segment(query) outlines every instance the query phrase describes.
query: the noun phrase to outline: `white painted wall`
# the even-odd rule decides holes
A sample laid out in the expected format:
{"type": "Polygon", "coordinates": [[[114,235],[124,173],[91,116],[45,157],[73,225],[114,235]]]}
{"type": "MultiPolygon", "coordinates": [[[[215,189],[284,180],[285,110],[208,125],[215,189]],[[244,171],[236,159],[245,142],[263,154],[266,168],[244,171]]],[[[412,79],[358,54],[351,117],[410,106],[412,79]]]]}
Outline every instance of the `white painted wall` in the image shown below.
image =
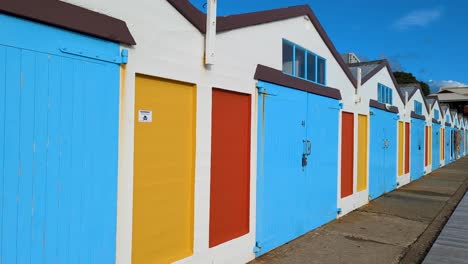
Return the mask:
{"type": "Polygon", "coordinates": [[[124,47],[129,49],[129,61],[126,67],[125,90],[122,95],[119,158],[118,217],[117,222],[117,248],[116,263],[123,264],[131,263],[133,175],[135,74],[139,73],[197,84],[197,104],[195,194],[194,256],[177,262],[181,264],[198,263],[202,264],[231,263],[244,263],[254,258],[253,249],[255,243],[257,128],[256,115],[257,103],[256,82],[253,78],[257,63],[281,70],[282,66],[282,38],[285,38],[327,59],[327,86],[341,88],[345,110],[353,112],[355,108],[353,102],[354,88],[308,19],[301,17],[226,32],[218,35],[216,45],[216,64],[210,69],[205,68],[203,64],[204,37],[181,15],[165,0],[141,0],[137,1],[117,0],[64,0],[71,3],[124,20],[135,38],[138,45],[131,47],[124,47]],[[208,248],[209,222],[211,131],[211,87],[218,87],[252,95],[251,189],[250,233],[244,236],[211,249],[208,248]]]}

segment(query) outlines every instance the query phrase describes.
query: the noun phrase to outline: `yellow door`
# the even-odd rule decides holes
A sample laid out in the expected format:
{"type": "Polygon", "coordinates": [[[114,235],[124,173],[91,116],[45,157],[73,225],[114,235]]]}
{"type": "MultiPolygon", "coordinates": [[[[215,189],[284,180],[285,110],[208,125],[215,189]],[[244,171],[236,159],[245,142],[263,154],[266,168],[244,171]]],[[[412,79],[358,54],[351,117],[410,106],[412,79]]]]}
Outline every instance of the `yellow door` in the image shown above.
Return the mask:
{"type": "Polygon", "coordinates": [[[404,174],[404,135],[405,137],[404,128],[404,123],[401,121],[399,121],[398,124],[398,175],[401,176],[404,174]]]}
{"type": "Polygon", "coordinates": [[[194,180],[195,132],[196,90],[194,85],[140,75],[136,75],[134,147],[134,175],[132,264],[161,264],[170,263],[191,255],[193,250],[193,214],[194,180]]]}
{"type": "Polygon", "coordinates": [[[368,117],[365,115],[359,115],[358,118],[358,168],[357,191],[359,192],[367,189],[367,175],[368,169],[367,171],[368,145],[368,117]]]}

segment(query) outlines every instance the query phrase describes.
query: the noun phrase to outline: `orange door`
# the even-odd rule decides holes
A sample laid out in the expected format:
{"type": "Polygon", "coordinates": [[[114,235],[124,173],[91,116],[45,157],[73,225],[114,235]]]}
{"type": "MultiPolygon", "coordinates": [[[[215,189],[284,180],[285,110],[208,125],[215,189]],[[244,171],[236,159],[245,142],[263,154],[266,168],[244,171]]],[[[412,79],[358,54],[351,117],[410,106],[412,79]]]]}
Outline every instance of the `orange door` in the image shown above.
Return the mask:
{"type": "Polygon", "coordinates": [[[251,96],[219,89],[213,89],[212,108],[212,134],[211,157],[211,179],[210,212],[210,223],[209,246],[213,247],[246,234],[249,232],[250,191],[250,151],[251,123],[251,96]]]}
{"type": "Polygon", "coordinates": [[[353,194],[353,181],[354,159],[354,114],[350,113],[342,112],[342,129],[341,168],[341,197],[343,198],[353,194]]]}

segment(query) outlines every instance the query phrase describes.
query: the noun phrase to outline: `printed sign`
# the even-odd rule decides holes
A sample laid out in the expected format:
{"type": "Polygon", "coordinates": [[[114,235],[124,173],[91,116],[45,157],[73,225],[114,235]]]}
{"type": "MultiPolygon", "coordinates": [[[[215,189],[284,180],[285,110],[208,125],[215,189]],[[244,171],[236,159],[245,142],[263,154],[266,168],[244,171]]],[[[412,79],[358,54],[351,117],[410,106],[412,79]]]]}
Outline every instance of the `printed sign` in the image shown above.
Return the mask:
{"type": "Polygon", "coordinates": [[[148,123],[152,122],[152,111],[146,110],[139,110],[139,119],[138,117],[139,122],[148,123]]]}

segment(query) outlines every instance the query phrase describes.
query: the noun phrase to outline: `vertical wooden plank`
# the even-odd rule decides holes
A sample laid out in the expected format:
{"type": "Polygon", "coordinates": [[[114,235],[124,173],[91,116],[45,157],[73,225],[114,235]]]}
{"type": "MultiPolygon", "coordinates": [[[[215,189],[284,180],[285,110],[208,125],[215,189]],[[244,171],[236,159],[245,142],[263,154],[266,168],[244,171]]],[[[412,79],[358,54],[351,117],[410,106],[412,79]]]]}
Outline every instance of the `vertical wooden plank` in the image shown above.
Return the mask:
{"type": "Polygon", "coordinates": [[[401,121],[399,121],[398,124],[398,176],[402,176],[404,173],[404,128],[404,123],[401,121]]]}
{"type": "Polygon", "coordinates": [[[17,238],[17,263],[25,263],[30,261],[31,241],[31,223],[34,206],[32,202],[33,172],[34,129],[34,125],[35,85],[35,56],[34,52],[22,50],[21,59],[21,84],[20,135],[19,177],[18,188],[18,214],[17,219],[18,223],[17,238]]]}
{"type": "Polygon", "coordinates": [[[99,211],[101,229],[99,242],[94,250],[99,254],[95,259],[103,263],[114,263],[115,261],[117,198],[118,141],[119,99],[119,67],[116,65],[106,64],[95,68],[94,72],[98,81],[89,87],[90,91],[94,96],[97,111],[103,114],[105,120],[101,121],[100,115],[94,115],[95,122],[99,125],[94,133],[98,135],[89,142],[91,145],[99,143],[101,147],[97,153],[98,157],[106,157],[96,164],[94,171],[95,175],[103,175],[99,179],[97,187],[96,197],[105,197],[98,206],[93,205],[95,210],[99,211]],[[100,131],[106,131],[105,135],[100,131]],[[104,87],[104,89],[97,89],[100,87],[104,87]]]}
{"type": "Polygon", "coordinates": [[[411,136],[410,129],[410,123],[406,122],[408,123],[405,123],[405,174],[411,173],[410,172],[410,134],[411,136]]]}
{"type": "Polygon", "coordinates": [[[135,117],[134,184],[132,258],[132,263],[169,263],[192,255],[193,247],[193,211],[195,132],[196,89],[194,85],[138,75],[136,79],[135,117]],[[139,122],[139,110],[153,111],[152,122],[139,122]]]}
{"type": "Polygon", "coordinates": [[[60,140],[61,127],[60,123],[61,111],[61,61],[60,57],[52,56],[48,56],[49,76],[49,93],[47,102],[48,118],[47,123],[48,131],[47,154],[47,167],[45,212],[44,243],[44,263],[57,263],[57,239],[59,208],[59,198],[58,200],[59,188],[60,158],[60,140]]]}
{"type": "Polygon", "coordinates": [[[4,189],[4,172],[5,142],[5,122],[6,118],[5,114],[6,98],[5,100],[6,92],[6,56],[6,48],[0,45],[0,263],[2,263],[1,259],[2,251],[2,229],[3,213],[4,189]]]}
{"type": "Polygon", "coordinates": [[[341,197],[343,198],[353,194],[353,181],[354,159],[354,114],[352,113],[342,112],[342,142],[341,177],[341,197]]]}
{"type": "Polygon", "coordinates": [[[21,50],[7,47],[6,56],[6,76],[5,85],[6,89],[5,119],[5,138],[4,153],[9,153],[4,158],[4,181],[3,192],[4,196],[2,230],[2,240],[1,263],[16,263],[17,249],[16,245],[17,241],[17,222],[18,206],[17,197],[18,193],[19,161],[20,125],[20,93],[21,71],[21,50]]]}
{"type": "Polygon", "coordinates": [[[358,118],[358,168],[357,191],[359,192],[367,189],[368,167],[368,116],[364,115],[359,115],[358,118]]]}
{"type": "Polygon", "coordinates": [[[49,79],[49,74],[48,55],[37,52],[35,64],[35,84],[36,90],[35,94],[34,113],[34,148],[33,181],[33,206],[32,223],[31,246],[31,259],[38,264],[43,263],[43,248],[45,217],[45,205],[47,169],[47,135],[48,131],[47,126],[48,122],[47,118],[49,79]]]}
{"type": "Polygon", "coordinates": [[[72,127],[71,158],[71,164],[72,170],[68,181],[69,187],[67,194],[69,198],[70,213],[68,221],[69,229],[69,254],[67,263],[74,264],[79,262],[79,248],[86,242],[81,240],[80,229],[80,224],[82,216],[81,211],[82,191],[83,185],[86,180],[86,176],[83,177],[84,172],[84,164],[87,160],[86,159],[84,141],[84,133],[87,128],[84,121],[84,116],[86,104],[86,99],[84,95],[83,80],[83,72],[84,62],[74,61],[73,64],[73,88],[72,127]]]}
{"type": "Polygon", "coordinates": [[[246,234],[249,232],[250,194],[250,152],[251,96],[217,89],[213,89],[212,128],[211,163],[210,208],[210,221],[209,246],[213,247],[246,234]]]}
{"type": "Polygon", "coordinates": [[[72,164],[72,155],[73,111],[74,98],[73,97],[74,90],[77,89],[74,85],[74,75],[75,67],[73,61],[62,57],[61,72],[61,92],[60,125],[60,164],[59,181],[58,185],[59,193],[58,201],[59,205],[59,211],[57,242],[58,247],[57,254],[57,263],[68,263],[70,251],[70,243],[69,239],[70,235],[70,224],[71,210],[70,195],[72,187],[71,182],[72,173],[73,169],[72,164]]]}

